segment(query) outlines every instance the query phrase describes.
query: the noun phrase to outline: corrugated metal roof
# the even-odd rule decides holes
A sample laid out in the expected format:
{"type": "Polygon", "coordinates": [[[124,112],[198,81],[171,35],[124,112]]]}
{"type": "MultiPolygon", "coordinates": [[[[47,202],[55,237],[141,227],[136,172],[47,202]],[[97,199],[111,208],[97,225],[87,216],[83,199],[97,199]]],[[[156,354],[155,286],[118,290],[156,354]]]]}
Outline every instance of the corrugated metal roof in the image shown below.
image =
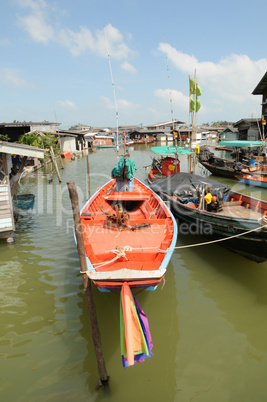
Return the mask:
{"type": "Polygon", "coordinates": [[[253,91],[252,94],[255,95],[262,95],[267,86],[267,72],[266,72],[256,87],[253,91]]]}
{"type": "Polygon", "coordinates": [[[23,144],[15,143],[10,142],[0,141],[0,153],[12,154],[16,155],[32,157],[35,157],[43,159],[44,157],[44,150],[40,148],[23,144]]]}

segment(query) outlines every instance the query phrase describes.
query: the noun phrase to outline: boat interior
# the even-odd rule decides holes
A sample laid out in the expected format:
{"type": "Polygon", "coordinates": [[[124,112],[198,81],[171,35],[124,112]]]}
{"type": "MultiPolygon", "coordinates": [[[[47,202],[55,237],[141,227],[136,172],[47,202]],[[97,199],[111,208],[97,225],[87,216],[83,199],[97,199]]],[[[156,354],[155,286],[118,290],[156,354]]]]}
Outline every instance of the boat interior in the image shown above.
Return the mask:
{"type": "Polygon", "coordinates": [[[174,230],[172,218],[164,204],[158,197],[145,186],[134,178],[134,185],[132,191],[115,191],[116,180],[111,181],[98,192],[89,204],[85,206],[81,214],[81,218],[86,254],[96,270],[101,272],[118,270],[123,268],[135,270],[155,270],[159,268],[172,241],[174,230]],[[125,253],[118,257],[120,251],[125,251],[125,253]],[[103,235],[104,234],[105,242],[103,245],[103,235]]]}
{"type": "Polygon", "coordinates": [[[258,174],[261,175],[267,176],[267,165],[259,165],[257,166],[251,167],[244,169],[242,169],[242,173],[253,175],[253,176],[258,174]]]}
{"type": "MultiPolygon", "coordinates": [[[[258,221],[264,217],[267,217],[267,202],[250,197],[244,194],[238,193],[231,191],[223,202],[218,209],[207,209],[205,203],[203,203],[201,209],[197,204],[191,203],[184,204],[186,207],[209,212],[217,214],[215,215],[230,217],[230,218],[253,219],[258,221]]],[[[175,196],[171,197],[175,200],[176,198],[175,196]]]]}
{"type": "Polygon", "coordinates": [[[232,217],[236,217],[246,219],[253,219],[258,220],[262,218],[262,216],[267,214],[267,203],[261,201],[256,199],[251,198],[243,194],[231,192],[228,197],[222,205],[222,210],[218,211],[218,215],[220,215],[232,217]]]}

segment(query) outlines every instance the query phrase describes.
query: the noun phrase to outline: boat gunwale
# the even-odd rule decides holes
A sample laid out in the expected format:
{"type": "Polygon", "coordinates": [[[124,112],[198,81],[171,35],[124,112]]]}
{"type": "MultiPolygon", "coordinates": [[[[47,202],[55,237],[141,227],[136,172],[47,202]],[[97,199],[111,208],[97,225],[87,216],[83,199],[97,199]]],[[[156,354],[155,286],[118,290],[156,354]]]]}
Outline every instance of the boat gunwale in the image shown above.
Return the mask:
{"type": "MultiPolygon", "coordinates": [[[[153,190],[140,180],[136,178],[133,179],[151,194],[155,197],[159,204],[165,208],[166,218],[164,219],[171,219],[172,224],[173,226],[173,230],[171,242],[167,249],[159,267],[155,271],[166,269],[169,262],[173,253],[177,238],[177,233],[178,233],[176,220],[174,216],[171,211],[158,194],[153,191],[153,190]]],[[[93,202],[106,187],[109,188],[108,186],[113,182],[114,184],[116,181],[116,179],[112,179],[107,182],[94,193],[87,201],[80,210],[80,214],[82,217],[82,213],[86,208],[87,206],[93,202]]],[[[87,265],[87,270],[97,273],[97,272],[93,264],[90,260],[86,253],[85,253],[87,265]]],[[[75,240],[76,242],[76,237],[74,234],[75,240]]],[[[106,272],[112,272],[111,270],[106,272]]]]}

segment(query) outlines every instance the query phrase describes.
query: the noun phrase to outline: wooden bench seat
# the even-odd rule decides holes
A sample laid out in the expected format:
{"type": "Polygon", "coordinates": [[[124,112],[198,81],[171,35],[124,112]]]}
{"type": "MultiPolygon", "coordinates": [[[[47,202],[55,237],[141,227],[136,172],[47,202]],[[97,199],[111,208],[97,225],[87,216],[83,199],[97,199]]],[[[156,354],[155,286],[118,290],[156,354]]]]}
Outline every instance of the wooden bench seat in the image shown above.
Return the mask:
{"type": "Polygon", "coordinates": [[[143,201],[147,200],[150,196],[150,194],[146,192],[121,192],[111,192],[111,193],[103,198],[108,201],[143,201]]]}

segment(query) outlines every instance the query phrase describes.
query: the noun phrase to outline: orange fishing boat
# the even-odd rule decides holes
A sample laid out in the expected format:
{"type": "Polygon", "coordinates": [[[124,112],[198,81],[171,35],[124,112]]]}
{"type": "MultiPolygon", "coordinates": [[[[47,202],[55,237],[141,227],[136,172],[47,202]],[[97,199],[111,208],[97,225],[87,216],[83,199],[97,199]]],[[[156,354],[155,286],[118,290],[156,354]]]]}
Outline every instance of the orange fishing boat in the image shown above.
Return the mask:
{"type": "Polygon", "coordinates": [[[245,184],[254,186],[267,188],[267,165],[259,165],[259,166],[246,169],[242,169],[240,173],[234,177],[241,181],[245,184]]]}
{"type": "Polygon", "coordinates": [[[153,346],[147,318],[133,294],[133,290],[139,289],[154,290],[163,279],[169,262],[175,247],[177,235],[177,227],[175,219],[169,209],[155,192],[133,176],[135,168],[134,161],[126,158],[126,145],[124,145],[124,154],[118,164],[112,171],[112,179],[96,192],[83,207],[80,214],[88,269],[86,274],[101,291],[108,291],[115,290],[120,291],[120,325],[122,362],[124,367],[132,365],[137,362],[141,362],[152,355],[151,350],[153,346]]]}
{"type": "Polygon", "coordinates": [[[88,268],[88,275],[98,288],[104,291],[119,288],[119,290],[125,281],[132,288],[147,288],[151,289],[158,285],[164,276],[176,242],[177,230],[175,219],[160,197],[138,179],[134,178],[131,191],[117,191],[117,180],[113,179],[102,187],[85,205],[81,211],[81,218],[88,268]]]}

